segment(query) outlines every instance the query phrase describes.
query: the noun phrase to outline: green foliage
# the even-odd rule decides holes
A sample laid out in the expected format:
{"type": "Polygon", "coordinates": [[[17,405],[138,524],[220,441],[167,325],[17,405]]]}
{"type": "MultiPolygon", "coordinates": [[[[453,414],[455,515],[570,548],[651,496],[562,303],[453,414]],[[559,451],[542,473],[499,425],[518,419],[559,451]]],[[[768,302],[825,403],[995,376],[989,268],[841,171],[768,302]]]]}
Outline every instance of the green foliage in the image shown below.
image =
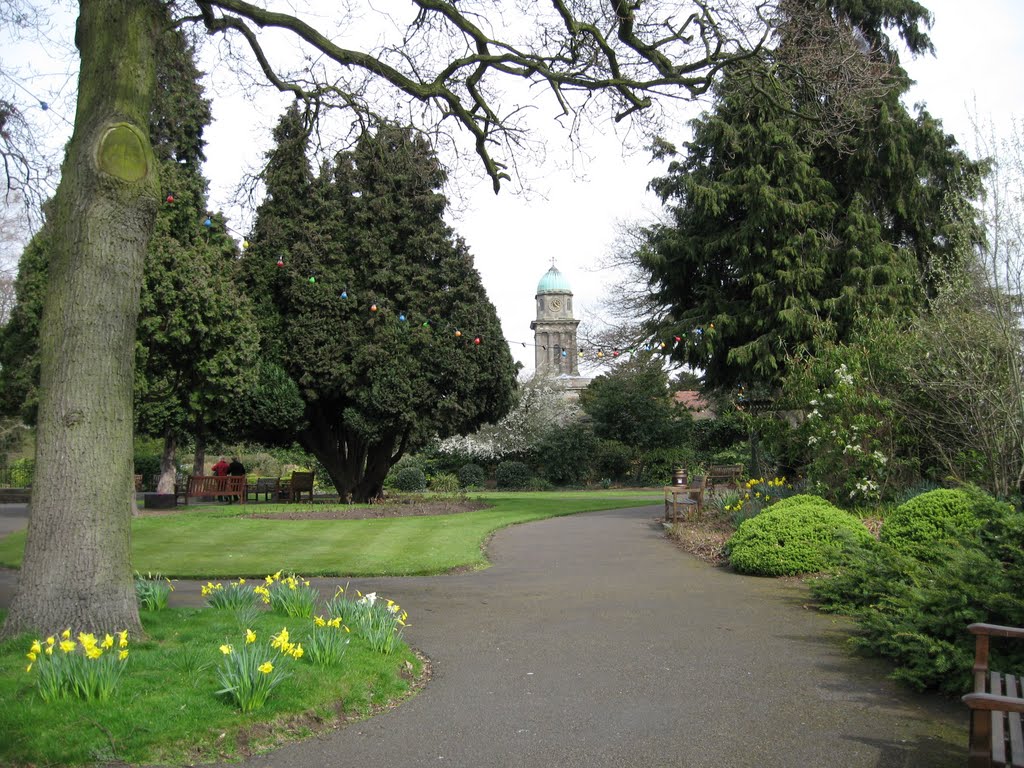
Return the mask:
{"type": "Polygon", "coordinates": [[[863,523],[819,497],[800,495],[784,500],[742,523],[727,545],[731,565],[738,571],[757,575],[774,576],[821,572],[833,565],[840,556],[842,544],[847,540],[866,541],[871,538],[863,523]]]}
{"type": "Polygon", "coordinates": [[[129,653],[128,634],[126,630],[117,633],[117,638],[109,634],[100,639],[91,633],[81,632],[74,636],[68,628],[59,637],[51,636],[44,640],[34,639],[27,654],[29,661],[27,673],[35,669],[36,688],[43,702],[50,703],[76,698],[88,701],[102,701],[111,697],[117,687],[129,653]]]}
{"type": "Polygon", "coordinates": [[[580,405],[592,421],[594,435],[602,439],[613,440],[643,451],[657,448],[677,446],[681,441],[682,435],[680,424],[689,425],[689,415],[673,406],[668,386],[668,378],[659,358],[639,356],[592,380],[580,396],[580,405]]]}
{"type": "Polygon", "coordinates": [[[592,465],[596,474],[600,477],[619,482],[633,480],[633,468],[635,451],[628,446],[614,440],[598,439],[591,458],[592,465]]]}
{"type": "Polygon", "coordinates": [[[383,123],[362,134],[353,148],[323,163],[315,176],[306,157],[310,132],[295,106],[284,115],[275,130],[266,173],[267,200],[260,206],[250,248],[242,255],[242,270],[257,309],[265,359],[279,365],[295,384],[305,405],[306,425],[297,436],[322,461],[341,496],[363,501],[378,495],[394,457],[423,445],[433,437],[468,432],[507,413],[513,402],[515,368],[497,318],[465,244],[445,223],[444,172],[427,140],[411,130],[383,123]],[[455,337],[458,328],[473,332],[455,337]]]}
{"type": "Polygon", "coordinates": [[[541,477],[555,485],[570,486],[586,485],[593,476],[593,458],[597,441],[593,432],[587,425],[576,423],[550,429],[534,448],[533,455],[541,477]]]}
{"type": "MultiPolygon", "coordinates": [[[[1019,545],[1024,538],[1024,512],[968,487],[951,496],[948,491],[923,502],[923,525],[914,529],[929,543],[906,547],[906,541],[868,542],[851,546],[833,575],[812,582],[812,592],[826,610],[849,614],[857,620],[858,630],[853,642],[861,649],[893,660],[897,666],[894,676],[920,688],[935,688],[957,695],[970,688],[974,641],[964,628],[973,621],[1017,626],[1024,625],[1024,552],[1019,545]],[[974,524],[962,513],[967,499],[974,524]]],[[[995,668],[1020,668],[1024,663],[1024,650],[1017,646],[995,644],[992,650],[995,668]]]]}
{"type": "Polygon", "coordinates": [[[438,473],[430,477],[429,486],[431,490],[440,493],[457,493],[461,488],[460,480],[457,475],[450,473],[438,473]]]}
{"type": "Polygon", "coordinates": [[[693,466],[695,458],[692,449],[685,447],[677,448],[656,448],[645,452],[640,456],[641,467],[638,480],[642,485],[665,485],[669,483],[676,468],[693,466]]]}
{"type": "Polygon", "coordinates": [[[158,611],[166,609],[170,593],[174,591],[173,585],[170,580],[163,577],[158,574],[149,574],[143,575],[136,573],[134,582],[136,595],[139,603],[140,610],[147,611],[158,611]]]}
{"type": "Polygon", "coordinates": [[[486,473],[482,466],[472,463],[467,463],[460,467],[458,471],[458,480],[462,487],[467,488],[482,488],[486,481],[486,473]]]}
{"type": "Polygon", "coordinates": [[[342,623],[341,617],[334,617],[326,619],[321,616],[313,616],[312,625],[305,649],[307,658],[315,665],[324,666],[339,666],[343,661],[351,639],[350,629],[342,623]]]}
{"type": "Polygon", "coordinates": [[[533,473],[525,463],[513,460],[498,463],[495,474],[496,485],[499,490],[522,490],[527,488],[533,479],[533,473]]]}
{"type": "Polygon", "coordinates": [[[319,598],[319,591],[311,585],[309,581],[295,574],[282,575],[280,570],[274,574],[266,577],[265,584],[261,587],[267,591],[261,593],[269,597],[270,610],[282,616],[298,618],[312,618],[319,598]]]}
{"type": "MultiPolygon", "coordinates": [[[[756,382],[774,385],[784,376],[788,360],[804,352],[814,353],[820,340],[846,341],[857,319],[873,316],[899,316],[921,305],[926,295],[917,289],[928,268],[938,265],[944,271],[957,257],[948,234],[957,227],[980,239],[973,211],[944,205],[950,196],[967,201],[979,190],[980,170],[926,112],[913,118],[899,101],[908,84],[894,56],[892,86],[886,93],[844,94],[853,110],[841,118],[857,122],[857,129],[840,139],[823,140],[803,112],[814,114],[824,102],[843,110],[843,103],[817,87],[828,78],[806,77],[786,60],[794,52],[783,33],[779,45],[730,70],[716,83],[713,108],[692,123],[693,135],[684,155],[650,185],[666,205],[666,223],[647,228],[635,262],[649,275],[655,300],[669,320],[651,322],[652,334],[681,340],[670,345],[672,358],[704,371],[706,385],[729,388],[756,382]]],[[[887,14],[866,13],[859,2],[856,14],[872,26],[856,28],[871,40],[887,41],[887,14]]],[[[914,32],[924,9],[914,2],[899,2],[900,30],[911,39],[927,38],[914,32]]],[[[676,152],[664,143],[657,148],[662,157],[676,152]]],[[[844,2],[838,14],[846,17],[852,4],[844,2]]]]}
{"type": "Polygon", "coordinates": [[[20,488],[26,488],[31,486],[33,482],[35,469],[35,459],[25,458],[17,460],[11,464],[10,470],[12,486],[20,488]]]}
{"type": "MultiPolygon", "coordinates": [[[[885,517],[880,539],[894,550],[925,560],[935,557],[935,544],[949,543],[976,532],[981,524],[976,509],[984,494],[973,498],[969,493],[958,489],[938,489],[917,496],[897,507],[885,517]]],[[[995,503],[990,497],[989,502],[995,503]]]]}
{"type": "Polygon", "coordinates": [[[392,486],[397,490],[405,492],[418,492],[427,489],[427,479],[423,470],[416,466],[405,466],[394,472],[391,482],[392,486]]]}

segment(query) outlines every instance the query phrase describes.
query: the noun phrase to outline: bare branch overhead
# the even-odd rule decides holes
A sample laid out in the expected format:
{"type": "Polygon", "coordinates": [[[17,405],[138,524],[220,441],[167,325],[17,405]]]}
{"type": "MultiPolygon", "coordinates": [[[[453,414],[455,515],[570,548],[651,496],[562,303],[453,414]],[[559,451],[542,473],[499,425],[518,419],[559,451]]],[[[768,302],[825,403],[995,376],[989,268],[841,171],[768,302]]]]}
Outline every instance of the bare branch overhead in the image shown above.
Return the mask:
{"type": "MultiPolygon", "coordinates": [[[[200,13],[186,20],[201,22],[209,34],[241,37],[271,85],[302,100],[380,115],[399,102],[420,102],[433,125],[452,119],[472,136],[476,151],[496,191],[510,176],[508,169],[522,143],[524,105],[516,100],[517,82],[544,88],[557,112],[577,126],[579,113],[603,106],[617,122],[649,111],[659,98],[694,98],[707,92],[717,72],[729,62],[755,53],[768,39],[767,7],[771,0],[751,0],[747,3],[655,0],[643,4],[626,0],[551,0],[550,5],[472,0],[410,0],[404,9],[390,10],[382,30],[372,30],[351,4],[346,21],[358,31],[318,29],[295,13],[284,13],[241,0],[195,0],[200,13]],[[309,65],[296,67],[288,56],[300,47],[309,65]],[[386,97],[365,88],[367,76],[384,89],[386,97]],[[281,33],[292,41],[282,56],[281,33]],[[356,45],[355,41],[376,40],[371,46],[356,45]]],[[[540,104],[534,92],[531,107],[540,104]]]]}

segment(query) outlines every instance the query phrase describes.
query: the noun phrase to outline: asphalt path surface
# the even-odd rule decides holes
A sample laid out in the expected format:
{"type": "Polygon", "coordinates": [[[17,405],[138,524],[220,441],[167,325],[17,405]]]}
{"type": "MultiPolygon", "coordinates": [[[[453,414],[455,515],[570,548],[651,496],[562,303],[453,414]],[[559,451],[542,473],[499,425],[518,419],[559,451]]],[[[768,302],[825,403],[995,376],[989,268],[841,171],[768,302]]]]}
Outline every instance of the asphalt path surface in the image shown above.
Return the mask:
{"type": "MultiPolygon", "coordinates": [[[[493,567],[477,572],[435,577],[355,579],[350,586],[392,598],[410,612],[409,642],[431,659],[433,678],[420,693],[393,710],[244,761],[245,768],[370,767],[661,768],[801,768],[808,765],[847,768],[960,768],[966,761],[966,709],[957,702],[912,692],[886,678],[886,665],[851,655],[847,648],[848,622],[810,609],[805,588],[796,583],[739,576],[705,564],[679,551],[665,538],[653,507],[573,515],[500,530],[487,547],[493,567]]],[[[199,602],[198,582],[180,583],[172,598],[179,605],[199,602]]],[[[0,604],[6,604],[15,574],[0,574],[0,604]]],[[[330,594],[338,579],[315,581],[330,594]]]]}

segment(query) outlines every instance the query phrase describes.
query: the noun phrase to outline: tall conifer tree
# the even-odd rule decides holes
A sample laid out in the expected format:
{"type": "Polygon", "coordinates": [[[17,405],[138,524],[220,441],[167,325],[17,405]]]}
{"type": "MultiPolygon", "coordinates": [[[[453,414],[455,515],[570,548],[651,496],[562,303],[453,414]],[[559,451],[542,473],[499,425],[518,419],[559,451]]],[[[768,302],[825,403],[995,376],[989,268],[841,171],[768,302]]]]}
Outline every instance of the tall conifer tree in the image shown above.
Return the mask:
{"type": "Polygon", "coordinates": [[[512,403],[515,369],[494,308],[486,295],[465,244],[442,220],[447,201],[439,191],[446,177],[427,141],[409,130],[385,123],[362,135],[355,147],[324,164],[315,178],[306,159],[307,136],[300,113],[293,106],[274,131],[277,144],[268,159],[267,200],[259,210],[252,246],[243,258],[259,313],[266,354],[279,361],[295,382],[305,403],[307,425],[299,434],[301,444],[322,462],[341,496],[364,502],[380,493],[387,470],[403,453],[433,436],[470,431],[507,413],[512,403]]]}
{"type": "MultiPolygon", "coordinates": [[[[912,118],[899,101],[909,84],[883,28],[894,25],[913,52],[929,50],[930,42],[919,26],[928,19],[925,9],[911,0],[891,2],[833,0],[828,6],[831,22],[861,39],[888,68],[887,90],[862,95],[864,115],[848,135],[828,138],[806,122],[831,97],[789,64],[785,23],[779,47],[730,68],[715,87],[715,107],[693,122],[693,137],[682,158],[670,165],[667,175],[651,182],[665,205],[670,220],[645,230],[645,243],[636,255],[665,314],[654,331],[664,338],[680,337],[672,352],[675,358],[705,371],[705,381],[712,386],[778,382],[788,356],[813,348],[815,338],[845,339],[857,317],[912,311],[923,304],[929,288],[925,277],[954,258],[948,235],[966,226],[960,214],[969,207],[944,205],[951,195],[967,199],[979,189],[980,171],[925,112],[912,118]]],[[[804,0],[783,4],[792,11],[814,11],[804,0]]],[[[658,152],[671,155],[675,149],[663,143],[658,152]]]]}

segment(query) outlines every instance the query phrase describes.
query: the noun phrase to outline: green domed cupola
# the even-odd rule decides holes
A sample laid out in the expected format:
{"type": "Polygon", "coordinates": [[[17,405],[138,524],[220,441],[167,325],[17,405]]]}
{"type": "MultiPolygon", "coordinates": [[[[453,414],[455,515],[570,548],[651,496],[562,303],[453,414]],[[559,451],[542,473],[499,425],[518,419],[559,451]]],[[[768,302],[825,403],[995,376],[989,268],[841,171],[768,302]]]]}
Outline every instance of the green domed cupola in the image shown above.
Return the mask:
{"type": "Polygon", "coordinates": [[[542,277],[538,284],[537,290],[537,294],[558,293],[565,293],[572,294],[567,278],[553,265],[542,277]]]}

